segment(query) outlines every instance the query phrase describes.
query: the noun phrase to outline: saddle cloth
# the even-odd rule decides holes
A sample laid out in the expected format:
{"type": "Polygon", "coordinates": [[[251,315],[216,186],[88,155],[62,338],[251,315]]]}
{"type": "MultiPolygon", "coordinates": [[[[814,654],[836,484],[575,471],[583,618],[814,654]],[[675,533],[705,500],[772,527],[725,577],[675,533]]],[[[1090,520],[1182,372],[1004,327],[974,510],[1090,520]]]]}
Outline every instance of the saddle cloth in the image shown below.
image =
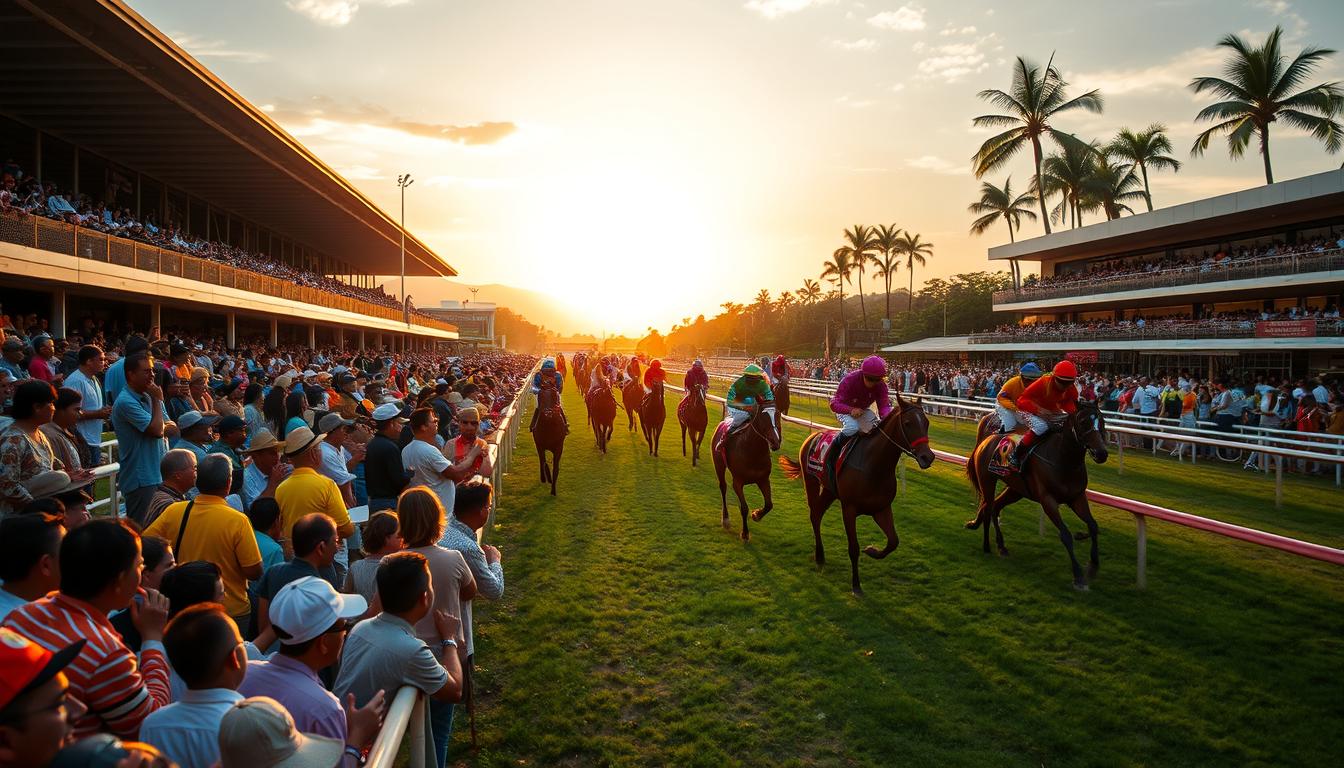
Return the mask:
{"type": "Polygon", "coordinates": [[[830,456],[833,443],[840,434],[839,430],[827,430],[820,433],[816,439],[812,441],[805,457],[805,467],[808,472],[824,481],[829,477],[828,464],[833,462],[836,466],[836,473],[848,458],[854,446],[859,443],[859,439],[850,440],[841,447],[841,454],[837,457],[830,456]]]}
{"type": "Polygon", "coordinates": [[[686,413],[689,406],[689,396],[685,396],[679,401],[676,409],[676,413],[679,421],[684,422],[686,419],[686,413]]]}
{"type": "MultiPolygon", "coordinates": [[[[1025,430],[1020,429],[1010,433],[995,436],[988,466],[989,471],[997,475],[1006,477],[1017,472],[1010,464],[1011,457],[1025,434],[1025,430]]],[[[1026,456],[1021,463],[1026,464],[1026,456]]],[[[1039,440],[1036,445],[1040,444],[1039,440]]]]}
{"type": "Polygon", "coordinates": [[[726,458],[725,446],[727,437],[732,424],[732,419],[729,417],[723,419],[716,428],[711,443],[711,450],[715,453],[726,458]]]}

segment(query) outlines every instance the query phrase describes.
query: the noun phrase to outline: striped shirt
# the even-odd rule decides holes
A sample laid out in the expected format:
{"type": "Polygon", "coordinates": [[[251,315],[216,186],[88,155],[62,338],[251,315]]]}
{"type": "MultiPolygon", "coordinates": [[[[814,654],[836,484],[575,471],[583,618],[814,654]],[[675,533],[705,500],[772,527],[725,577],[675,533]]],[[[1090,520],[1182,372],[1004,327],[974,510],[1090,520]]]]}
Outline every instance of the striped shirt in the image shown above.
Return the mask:
{"type": "Polygon", "coordinates": [[[59,651],[83,637],[88,641],[81,653],[64,671],[69,681],[71,694],[87,706],[88,713],[75,724],[75,736],[79,738],[106,731],[125,739],[136,739],[143,720],[152,712],[171,703],[169,667],[162,644],[157,641],[144,641],[140,660],[123,642],[105,614],[89,603],[58,593],[16,608],[6,619],[5,625],[52,652],[59,651]]]}

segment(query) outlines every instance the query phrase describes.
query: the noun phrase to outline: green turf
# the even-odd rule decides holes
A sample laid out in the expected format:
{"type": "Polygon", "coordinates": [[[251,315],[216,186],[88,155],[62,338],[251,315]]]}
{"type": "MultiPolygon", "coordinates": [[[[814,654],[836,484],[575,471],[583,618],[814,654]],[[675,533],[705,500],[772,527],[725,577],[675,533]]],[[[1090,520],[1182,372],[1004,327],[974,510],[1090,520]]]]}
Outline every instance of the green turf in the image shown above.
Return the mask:
{"type": "MultiPolygon", "coordinates": [[[[481,766],[556,765],[1026,765],[1325,765],[1337,761],[1344,722],[1344,589],[1340,569],[1169,525],[1150,526],[1148,590],[1134,587],[1134,526],[1129,515],[1100,508],[1102,571],[1089,593],[1074,593],[1058,538],[1036,535],[1036,509],[1021,503],[1004,516],[1011,558],[982,555],[979,534],[960,528],[974,502],[961,470],[940,463],[927,472],[907,469],[908,487],[895,505],[901,548],[884,562],[863,557],[864,599],[851,597],[842,529],[837,509],[823,523],[829,565],[816,569],[801,486],[775,474],[776,507],[745,544],[719,526],[719,499],[711,463],[692,469],[681,456],[674,416],[659,459],[650,458],[622,426],[608,456],[596,454],[575,393],[565,397],[574,427],[562,465],[558,500],[541,490],[529,436],[523,432],[491,539],[504,553],[508,584],[505,600],[476,606],[480,754],[470,758],[463,748],[466,722],[459,722],[454,757],[481,766]]],[[[1098,485],[1123,482],[1137,495],[1210,516],[1256,520],[1269,527],[1338,536],[1325,519],[1338,496],[1307,482],[1282,514],[1263,504],[1262,488],[1234,472],[1196,474],[1178,464],[1131,459],[1123,479],[1101,470],[1098,485]]],[[[934,444],[959,451],[959,429],[938,426],[934,444]]],[[[861,544],[879,539],[875,525],[859,522],[861,544]]],[[[795,450],[804,430],[789,427],[785,450],[795,450]]]]}

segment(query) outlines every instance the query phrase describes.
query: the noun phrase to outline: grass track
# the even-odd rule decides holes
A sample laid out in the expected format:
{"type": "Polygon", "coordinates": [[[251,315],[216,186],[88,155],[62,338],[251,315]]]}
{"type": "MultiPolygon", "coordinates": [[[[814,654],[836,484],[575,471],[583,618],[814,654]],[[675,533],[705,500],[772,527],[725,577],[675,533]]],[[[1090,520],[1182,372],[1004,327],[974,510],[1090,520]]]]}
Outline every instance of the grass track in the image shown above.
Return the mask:
{"type": "MultiPolygon", "coordinates": [[[[1150,526],[1148,591],[1134,588],[1134,527],[1128,515],[1101,508],[1102,572],[1089,594],[1070,590],[1067,560],[1055,536],[1037,537],[1035,508],[1021,503],[1004,515],[1010,558],[981,555],[979,533],[960,529],[974,502],[961,470],[941,464],[926,472],[907,469],[908,489],[896,502],[901,548],[885,561],[862,560],[866,599],[851,598],[839,511],[831,510],[822,529],[830,563],[816,570],[801,487],[775,474],[776,507],[745,545],[720,527],[713,465],[681,459],[674,415],[658,460],[620,426],[608,456],[596,454],[576,393],[564,395],[574,427],[561,468],[558,500],[542,491],[529,437],[522,435],[492,540],[503,550],[509,583],[504,601],[477,606],[481,754],[469,762],[481,766],[554,765],[1332,765],[1344,743],[1344,586],[1339,569],[1172,526],[1150,526]]],[[[1337,494],[1321,484],[1297,483],[1286,510],[1272,511],[1272,483],[1227,471],[1127,457],[1125,478],[1096,472],[1097,487],[1338,545],[1337,494]]],[[[933,436],[937,447],[964,451],[968,429],[939,425],[933,436]]],[[[786,426],[785,450],[796,451],[804,431],[786,426]]],[[[861,544],[881,537],[870,521],[860,521],[861,544]]]]}

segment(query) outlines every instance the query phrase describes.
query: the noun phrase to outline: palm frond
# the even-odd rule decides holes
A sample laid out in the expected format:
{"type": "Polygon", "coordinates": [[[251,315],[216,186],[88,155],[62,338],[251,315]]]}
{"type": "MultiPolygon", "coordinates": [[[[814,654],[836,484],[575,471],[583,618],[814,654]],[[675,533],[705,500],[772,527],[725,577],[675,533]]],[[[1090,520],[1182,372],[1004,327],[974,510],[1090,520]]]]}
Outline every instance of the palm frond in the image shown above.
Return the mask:
{"type": "Polygon", "coordinates": [[[1344,139],[1341,135],[1344,130],[1340,123],[1327,117],[1322,117],[1291,109],[1281,110],[1278,116],[1280,120],[1294,127],[1310,132],[1313,137],[1325,144],[1326,151],[1331,154],[1338,152],[1344,139]]]}

